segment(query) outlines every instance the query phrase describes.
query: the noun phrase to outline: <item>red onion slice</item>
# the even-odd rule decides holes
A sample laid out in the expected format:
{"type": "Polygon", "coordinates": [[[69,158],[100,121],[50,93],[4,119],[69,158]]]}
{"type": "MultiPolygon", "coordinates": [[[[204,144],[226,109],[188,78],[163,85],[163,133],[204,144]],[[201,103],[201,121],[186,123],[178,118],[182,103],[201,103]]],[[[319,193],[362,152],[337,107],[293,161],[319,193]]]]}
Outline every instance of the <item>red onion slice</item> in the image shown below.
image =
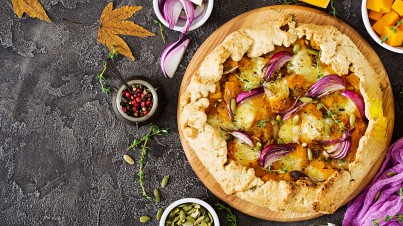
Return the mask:
{"type": "Polygon", "coordinates": [[[179,40],[167,46],[162,53],[160,59],[161,68],[163,72],[164,75],[168,78],[172,78],[176,71],[189,44],[190,40],[186,35],[182,35],[179,39],[179,40]]]}
{"type": "Polygon", "coordinates": [[[339,90],[345,89],[345,85],[341,77],[337,75],[333,74],[332,75],[328,75],[322,78],[310,87],[309,92],[309,96],[313,98],[319,98],[332,92],[339,90]]]}
{"type": "Polygon", "coordinates": [[[170,29],[173,29],[179,18],[181,12],[184,6],[184,4],[179,0],[166,0],[163,7],[163,16],[164,18],[168,23],[170,29]]]}
{"type": "Polygon", "coordinates": [[[335,144],[334,144],[327,150],[326,151],[329,155],[331,157],[335,159],[342,159],[346,156],[349,151],[351,147],[351,135],[354,130],[354,128],[351,130],[346,130],[346,131],[343,135],[343,137],[339,139],[341,141],[335,144]]]}
{"type": "Polygon", "coordinates": [[[253,142],[251,138],[246,134],[240,131],[234,131],[229,133],[238,139],[242,142],[250,146],[253,146],[253,142]]]}
{"type": "MultiPolygon", "coordinates": [[[[194,11],[194,19],[196,19],[200,16],[201,16],[204,11],[205,7],[205,4],[203,4],[201,5],[196,7],[194,11]]],[[[185,13],[182,11],[179,17],[182,19],[186,19],[187,18],[185,13]]]]}
{"type": "Polygon", "coordinates": [[[296,146],[293,144],[271,144],[267,146],[260,152],[259,160],[260,166],[264,167],[262,168],[267,168],[271,166],[274,162],[279,160],[283,158],[286,155],[294,150],[295,150],[296,146]]]}
{"type": "Polygon", "coordinates": [[[194,19],[194,11],[195,11],[193,3],[189,0],[180,0],[182,3],[184,7],[187,18],[187,20],[185,26],[185,30],[181,32],[185,34],[188,32],[191,25],[194,19]]]}
{"type": "Polygon", "coordinates": [[[252,90],[243,92],[237,95],[236,99],[236,103],[239,104],[243,103],[248,100],[252,99],[263,94],[264,94],[264,86],[253,89],[252,90]]]}
{"type": "Polygon", "coordinates": [[[360,114],[362,119],[366,119],[365,112],[365,106],[364,101],[362,95],[353,91],[347,90],[345,90],[340,94],[352,100],[356,106],[360,114]]]}
{"type": "Polygon", "coordinates": [[[283,120],[287,120],[288,119],[296,113],[302,108],[308,104],[309,103],[303,103],[298,100],[300,99],[297,99],[295,103],[288,109],[287,110],[280,113],[281,114],[283,114],[283,120]]]}
{"type": "MultiPolygon", "coordinates": [[[[314,140],[314,142],[322,145],[329,145],[342,142],[346,140],[351,137],[353,130],[354,132],[354,127],[352,130],[349,130],[347,129],[341,138],[337,139],[331,140],[326,141],[314,140]]],[[[326,152],[330,153],[329,151],[326,152]]]]}
{"type": "Polygon", "coordinates": [[[265,81],[269,80],[271,76],[275,71],[279,69],[292,58],[293,55],[292,54],[285,51],[281,51],[273,55],[270,60],[265,66],[264,68],[266,68],[267,67],[264,78],[264,82],[265,81]]]}
{"type": "Polygon", "coordinates": [[[227,111],[229,116],[232,122],[234,119],[234,115],[231,107],[231,103],[227,103],[227,111]]]}

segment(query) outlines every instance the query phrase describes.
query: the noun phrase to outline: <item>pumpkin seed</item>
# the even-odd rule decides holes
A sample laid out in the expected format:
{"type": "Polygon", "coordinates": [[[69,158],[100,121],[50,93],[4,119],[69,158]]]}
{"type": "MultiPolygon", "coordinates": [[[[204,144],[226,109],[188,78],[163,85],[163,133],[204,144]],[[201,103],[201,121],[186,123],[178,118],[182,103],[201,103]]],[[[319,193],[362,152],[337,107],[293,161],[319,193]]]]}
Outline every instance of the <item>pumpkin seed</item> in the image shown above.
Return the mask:
{"type": "Polygon", "coordinates": [[[202,221],[201,224],[203,226],[208,226],[206,222],[204,221],[202,221]]]}
{"type": "Polygon", "coordinates": [[[351,114],[350,117],[350,124],[353,128],[354,127],[356,119],[355,115],[353,114],[351,114]]]}
{"type": "Polygon", "coordinates": [[[236,108],[236,100],[235,99],[231,99],[230,106],[232,112],[235,112],[236,108]]]}
{"type": "Polygon", "coordinates": [[[277,141],[278,144],[285,144],[285,143],[280,137],[277,141]]]}
{"type": "Polygon", "coordinates": [[[307,48],[306,51],[309,53],[307,54],[315,55],[315,56],[319,55],[319,51],[307,48]]]}
{"type": "Polygon", "coordinates": [[[324,123],[325,134],[327,135],[331,135],[331,129],[329,125],[330,124],[324,123]]]}
{"type": "Polygon", "coordinates": [[[298,99],[303,103],[309,103],[313,101],[313,99],[309,97],[302,97],[298,99]]]}
{"type": "Polygon", "coordinates": [[[293,70],[287,70],[287,74],[292,75],[290,74],[294,74],[295,71],[293,70]]]}
{"type": "Polygon", "coordinates": [[[283,118],[279,115],[276,116],[276,121],[280,122],[282,119],[283,118]]]}
{"type": "Polygon", "coordinates": [[[376,194],[374,198],[374,202],[376,202],[379,198],[381,191],[379,190],[376,194]]]}
{"type": "Polygon", "coordinates": [[[163,213],[163,209],[159,209],[157,212],[156,217],[157,220],[159,221],[160,220],[163,213]]]}
{"type": "Polygon", "coordinates": [[[262,149],[262,144],[259,142],[257,142],[256,145],[256,149],[259,151],[263,150],[262,149]]]}
{"type": "Polygon", "coordinates": [[[193,226],[194,224],[190,222],[186,222],[182,225],[185,226],[193,226]]]}
{"type": "Polygon", "coordinates": [[[198,224],[202,222],[205,217],[206,216],[200,216],[194,223],[194,224],[198,224]]]}
{"type": "Polygon", "coordinates": [[[195,208],[190,209],[187,213],[190,214],[191,214],[197,211],[197,209],[195,208]]]}
{"type": "Polygon", "coordinates": [[[139,219],[139,220],[141,223],[145,223],[149,221],[150,219],[150,217],[145,215],[146,216],[141,216],[139,219]]]}
{"type": "Polygon", "coordinates": [[[156,203],[159,203],[161,201],[161,197],[160,192],[158,188],[155,188],[154,191],[154,196],[156,203]]]}
{"type": "MultiPolygon", "coordinates": [[[[186,219],[187,222],[194,223],[195,221],[195,219],[193,217],[189,216],[187,216],[186,219]]],[[[192,225],[193,225],[193,224],[192,223],[192,225]]]]}
{"type": "Polygon", "coordinates": [[[293,49],[293,53],[295,54],[300,50],[300,46],[301,45],[298,44],[294,45],[293,49]]]}
{"type": "Polygon", "coordinates": [[[168,175],[166,176],[164,176],[163,180],[161,182],[161,187],[164,188],[166,187],[169,181],[169,177],[171,176],[168,175]]]}
{"type": "Polygon", "coordinates": [[[201,206],[199,204],[195,204],[194,207],[195,208],[199,209],[201,206]]]}
{"type": "Polygon", "coordinates": [[[297,125],[298,124],[300,119],[298,115],[295,115],[293,118],[293,125],[297,125]]]}
{"type": "Polygon", "coordinates": [[[134,161],[132,157],[126,154],[122,156],[124,157],[123,158],[128,164],[133,165],[134,163],[134,161]]]}
{"type": "Polygon", "coordinates": [[[311,149],[308,147],[307,150],[307,154],[308,160],[312,161],[313,158],[311,149]]]}
{"type": "Polygon", "coordinates": [[[389,177],[393,177],[394,176],[398,174],[395,172],[388,172],[386,175],[389,177]]]}
{"type": "Polygon", "coordinates": [[[180,218],[180,220],[185,220],[186,216],[183,210],[181,210],[179,214],[180,218]]]}

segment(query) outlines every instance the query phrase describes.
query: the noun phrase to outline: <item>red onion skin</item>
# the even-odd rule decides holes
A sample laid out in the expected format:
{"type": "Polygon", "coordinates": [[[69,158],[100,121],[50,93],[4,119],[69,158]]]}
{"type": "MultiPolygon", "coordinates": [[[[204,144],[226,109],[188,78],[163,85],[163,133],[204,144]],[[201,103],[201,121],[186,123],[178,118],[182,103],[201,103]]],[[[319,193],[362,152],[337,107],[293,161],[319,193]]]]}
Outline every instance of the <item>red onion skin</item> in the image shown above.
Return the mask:
{"type": "Polygon", "coordinates": [[[271,144],[267,146],[260,152],[259,158],[259,162],[262,167],[266,166],[267,158],[270,157],[269,155],[277,154],[281,152],[282,154],[282,156],[284,156],[294,150],[297,147],[293,144],[283,144],[285,145],[277,144],[271,144]]]}
{"type": "Polygon", "coordinates": [[[345,85],[341,77],[337,75],[333,74],[324,77],[319,80],[314,84],[310,87],[308,96],[314,98],[319,98],[331,92],[337,91],[338,90],[345,89],[345,85]]]}
{"type": "Polygon", "coordinates": [[[271,76],[275,71],[279,69],[292,58],[292,54],[285,51],[282,51],[275,54],[274,54],[270,60],[264,68],[267,66],[266,73],[265,71],[264,81],[268,81],[271,77],[271,76]]]}
{"type": "Polygon", "coordinates": [[[230,133],[232,135],[238,139],[242,142],[250,146],[253,146],[253,142],[251,138],[246,134],[240,131],[234,131],[230,133]]]}
{"type": "Polygon", "coordinates": [[[237,95],[236,100],[237,104],[241,104],[245,102],[246,101],[261,95],[264,94],[264,86],[253,89],[252,90],[243,92],[237,95]]]}
{"type": "MultiPolygon", "coordinates": [[[[403,213],[403,202],[397,192],[403,185],[403,137],[397,141],[389,148],[384,161],[378,172],[369,185],[356,197],[349,203],[343,222],[343,225],[352,226],[373,225],[372,220],[375,219],[384,219],[387,215],[394,216],[398,213],[403,213]],[[379,190],[381,191],[378,200],[374,203],[374,199],[379,190]],[[391,177],[387,176],[388,171],[398,173],[391,177]]],[[[398,225],[400,224],[392,221],[388,222],[381,220],[378,225],[398,225]]]]}
{"type": "Polygon", "coordinates": [[[174,51],[174,49],[179,47],[183,44],[186,49],[190,41],[190,40],[186,35],[182,35],[179,39],[179,40],[167,46],[163,51],[160,57],[160,65],[162,70],[165,77],[170,78],[167,73],[165,69],[166,65],[169,55],[171,51],[174,51]]]}

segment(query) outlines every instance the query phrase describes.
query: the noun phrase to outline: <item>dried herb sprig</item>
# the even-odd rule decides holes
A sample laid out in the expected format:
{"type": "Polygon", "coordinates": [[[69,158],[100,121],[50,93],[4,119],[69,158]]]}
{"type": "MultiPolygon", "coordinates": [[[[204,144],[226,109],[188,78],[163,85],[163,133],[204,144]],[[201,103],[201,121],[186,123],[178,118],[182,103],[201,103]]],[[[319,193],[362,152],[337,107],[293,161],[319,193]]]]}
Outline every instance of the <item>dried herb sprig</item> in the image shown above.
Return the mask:
{"type": "Polygon", "coordinates": [[[226,213],[225,219],[226,218],[228,222],[227,226],[237,226],[237,223],[238,221],[236,217],[232,212],[230,208],[227,205],[220,202],[218,202],[214,205],[220,210],[224,210],[226,213]]]}
{"type": "MultiPolygon", "coordinates": [[[[110,88],[105,84],[106,76],[105,78],[105,73],[107,69],[107,65],[106,60],[103,64],[103,69],[100,74],[97,75],[97,78],[99,83],[101,87],[102,93],[106,94],[107,96],[110,92],[110,88]]],[[[114,50],[108,53],[108,58],[112,59],[112,60],[118,55],[117,51],[114,50]]]]}
{"type": "Polygon", "coordinates": [[[334,0],[331,0],[330,3],[331,8],[330,12],[329,12],[332,16],[337,17],[337,11],[335,6],[334,5],[334,0]]]}
{"type": "Polygon", "coordinates": [[[298,1],[296,0],[283,0],[283,2],[285,5],[289,5],[298,3],[298,1]]]}
{"type": "Polygon", "coordinates": [[[159,28],[160,34],[164,44],[166,43],[166,39],[164,33],[163,33],[165,29],[163,25],[161,24],[162,23],[156,20],[153,20],[153,23],[159,26],[159,28]]]}
{"type": "Polygon", "coordinates": [[[276,172],[283,174],[287,173],[288,171],[288,169],[286,167],[282,169],[281,168],[277,170],[275,170],[271,169],[271,166],[266,170],[271,173],[276,172]]]}
{"type": "MultiPolygon", "coordinates": [[[[379,226],[379,224],[381,221],[388,222],[392,221],[396,221],[400,223],[403,223],[403,213],[397,213],[397,214],[393,216],[388,215],[387,214],[385,218],[377,219],[373,219],[372,222],[374,225],[379,226]]],[[[401,187],[397,192],[403,202],[403,187],[401,187]]]]}
{"type": "Polygon", "coordinates": [[[148,154],[149,147],[147,147],[148,142],[155,136],[157,136],[169,133],[168,129],[162,129],[155,125],[152,125],[148,133],[141,135],[143,136],[139,139],[135,139],[132,143],[127,149],[127,150],[131,150],[135,151],[135,148],[141,146],[141,154],[139,162],[139,170],[137,176],[138,174],[139,183],[141,187],[142,190],[140,194],[144,197],[149,200],[153,200],[153,197],[149,195],[148,194],[145,189],[144,184],[144,178],[145,176],[143,171],[145,162],[146,162],[147,152],[148,154]]]}

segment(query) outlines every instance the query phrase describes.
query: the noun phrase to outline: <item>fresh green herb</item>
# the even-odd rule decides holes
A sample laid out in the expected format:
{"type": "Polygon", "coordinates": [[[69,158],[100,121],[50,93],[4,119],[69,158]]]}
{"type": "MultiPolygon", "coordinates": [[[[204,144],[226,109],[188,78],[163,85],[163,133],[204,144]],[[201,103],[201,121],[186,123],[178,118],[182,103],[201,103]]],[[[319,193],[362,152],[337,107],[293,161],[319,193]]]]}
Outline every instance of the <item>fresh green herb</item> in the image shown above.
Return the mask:
{"type": "Polygon", "coordinates": [[[388,36],[386,35],[382,37],[381,42],[382,44],[386,42],[388,40],[388,36]]]}
{"type": "Polygon", "coordinates": [[[325,75],[321,72],[322,66],[321,68],[320,61],[321,51],[319,51],[317,55],[316,54],[313,66],[314,67],[317,69],[317,79],[319,79],[323,77],[325,75]]]}
{"type": "Polygon", "coordinates": [[[325,75],[323,74],[319,71],[317,74],[317,79],[319,79],[323,77],[325,75]]]}
{"type": "Polygon", "coordinates": [[[262,128],[265,127],[266,123],[269,122],[269,117],[267,116],[265,120],[259,120],[257,123],[258,127],[262,128]]]}
{"type": "Polygon", "coordinates": [[[271,166],[266,170],[271,173],[277,172],[283,174],[288,172],[288,169],[286,168],[275,170],[271,169],[271,166]]]}
{"type": "Polygon", "coordinates": [[[249,80],[245,79],[243,79],[242,82],[249,82],[249,80]]]}
{"type": "Polygon", "coordinates": [[[155,20],[153,20],[153,23],[159,26],[160,32],[161,37],[164,43],[166,43],[166,39],[164,33],[163,34],[164,30],[164,27],[159,21],[155,20]]]}
{"type": "MultiPolygon", "coordinates": [[[[105,73],[107,69],[107,64],[105,61],[103,64],[103,69],[100,74],[97,75],[97,79],[101,87],[103,93],[107,95],[110,93],[110,89],[105,83],[106,78],[105,73]]],[[[112,60],[118,55],[117,51],[114,50],[108,53],[108,58],[112,59],[112,60]]]]}
{"type": "Polygon", "coordinates": [[[398,192],[399,195],[403,202],[403,188],[400,188],[398,192]]]}
{"type": "Polygon", "coordinates": [[[334,5],[334,0],[331,0],[330,3],[331,8],[330,13],[332,16],[337,17],[337,11],[335,6],[334,5]]]}
{"type": "Polygon", "coordinates": [[[224,210],[226,213],[225,219],[226,218],[228,222],[227,226],[237,226],[237,221],[238,221],[236,217],[232,212],[230,208],[225,204],[218,202],[214,205],[220,210],[224,210]]]}
{"type": "Polygon", "coordinates": [[[396,215],[392,216],[388,215],[384,218],[380,219],[373,219],[372,222],[374,225],[379,226],[380,221],[389,222],[393,220],[394,221],[398,221],[399,223],[403,223],[403,214],[401,213],[397,213],[396,215]]]}
{"type": "Polygon", "coordinates": [[[147,193],[144,186],[144,174],[143,170],[146,159],[147,153],[149,149],[149,147],[147,147],[148,142],[155,136],[166,134],[168,134],[168,130],[166,129],[162,129],[155,125],[152,125],[148,133],[142,135],[141,139],[135,139],[132,143],[127,149],[127,150],[131,150],[135,151],[136,146],[137,147],[141,147],[141,156],[139,162],[139,170],[137,175],[138,175],[139,182],[142,190],[141,195],[150,201],[154,198],[147,194],[147,193]]]}
{"type": "Polygon", "coordinates": [[[400,95],[403,96],[403,88],[400,92],[400,95]]]}
{"type": "Polygon", "coordinates": [[[397,31],[397,27],[401,25],[403,22],[403,20],[398,20],[396,23],[396,25],[388,29],[390,29],[395,35],[397,31]]]}
{"type": "Polygon", "coordinates": [[[346,129],[344,125],[342,125],[340,120],[337,119],[337,112],[332,111],[327,108],[327,107],[323,105],[323,108],[325,108],[326,112],[327,115],[332,118],[334,122],[338,125],[340,130],[338,131],[340,132],[344,132],[345,128],[346,129]]]}

